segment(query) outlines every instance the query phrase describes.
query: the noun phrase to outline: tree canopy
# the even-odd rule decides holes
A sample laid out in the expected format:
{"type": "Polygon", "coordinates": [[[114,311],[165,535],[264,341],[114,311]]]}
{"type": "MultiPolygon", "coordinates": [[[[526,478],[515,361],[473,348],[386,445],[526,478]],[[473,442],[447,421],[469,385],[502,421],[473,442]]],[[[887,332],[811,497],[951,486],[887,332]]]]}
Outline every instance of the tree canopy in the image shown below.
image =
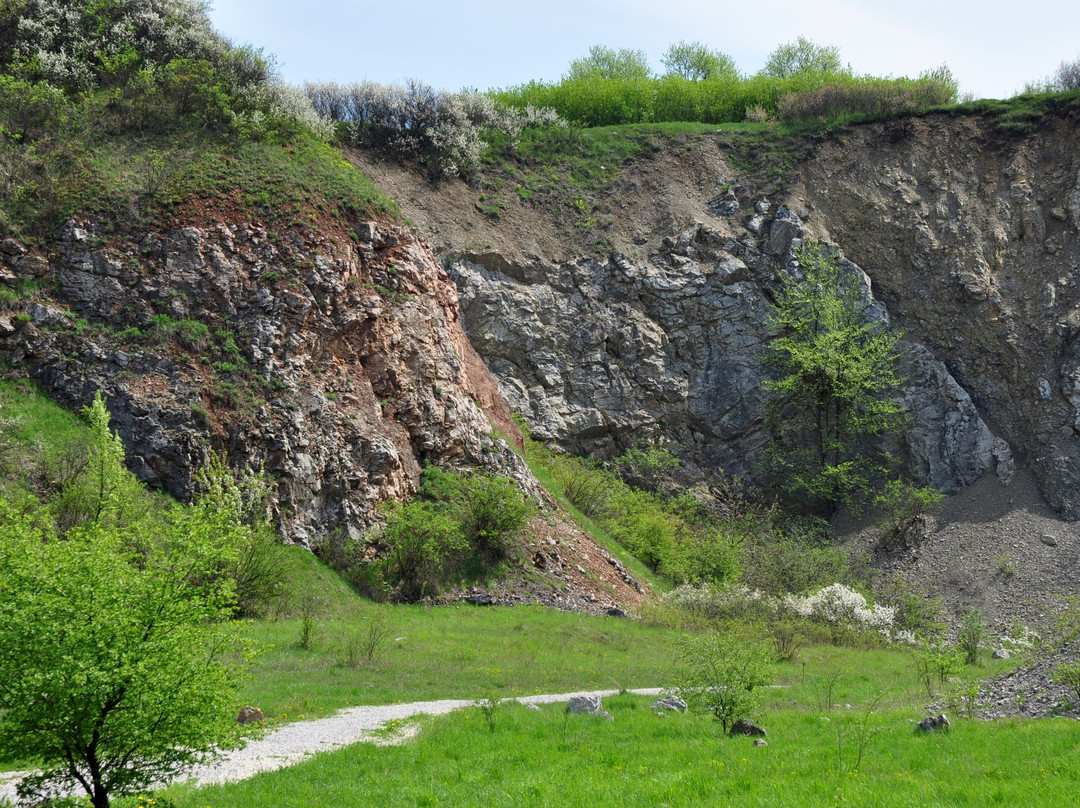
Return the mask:
{"type": "Polygon", "coordinates": [[[714,50],[699,42],[688,43],[681,41],[678,43],[670,45],[661,60],[669,74],[679,75],[688,80],[696,81],[725,76],[737,77],[737,71],[733,58],[719,51],[714,50]]]}
{"type": "Polygon", "coordinates": [[[777,334],[768,347],[767,358],[777,375],[764,383],[771,396],[768,419],[775,439],[770,449],[771,464],[783,488],[793,495],[832,510],[839,503],[855,503],[867,494],[872,480],[881,476],[888,461],[872,448],[869,439],[901,428],[901,407],[887,395],[898,386],[896,345],[901,335],[887,328],[887,324],[868,315],[872,299],[867,285],[856,269],[847,270],[815,241],[795,251],[802,274],[802,279],[782,277],[770,323],[777,334]]]}
{"type": "Polygon", "coordinates": [[[612,79],[625,81],[644,80],[650,78],[651,72],[646,55],[642,50],[622,49],[616,50],[600,45],[590,47],[589,55],[572,61],[566,79],[567,81],[605,79],[612,79]]]}
{"type": "Polygon", "coordinates": [[[59,536],[49,507],[38,505],[27,495],[16,501],[0,495],[0,757],[38,760],[43,770],[20,783],[22,796],[46,799],[75,789],[85,791],[95,808],[108,807],[111,796],[138,791],[165,780],[239,742],[233,719],[240,666],[225,655],[234,650],[235,632],[227,620],[234,612],[235,590],[232,575],[246,537],[233,486],[211,484],[202,500],[190,508],[175,507],[151,515],[123,507],[118,497],[129,495],[118,440],[109,430],[107,413],[100,396],[90,409],[93,442],[90,477],[100,495],[83,520],[59,536]]]}
{"type": "Polygon", "coordinates": [[[762,71],[764,75],[784,79],[799,75],[818,74],[839,74],[845,72],[841,59],[839,48],[835,46],[821,46],[800,35],[795,41],[779,45],[770,55],[762,71]]]}

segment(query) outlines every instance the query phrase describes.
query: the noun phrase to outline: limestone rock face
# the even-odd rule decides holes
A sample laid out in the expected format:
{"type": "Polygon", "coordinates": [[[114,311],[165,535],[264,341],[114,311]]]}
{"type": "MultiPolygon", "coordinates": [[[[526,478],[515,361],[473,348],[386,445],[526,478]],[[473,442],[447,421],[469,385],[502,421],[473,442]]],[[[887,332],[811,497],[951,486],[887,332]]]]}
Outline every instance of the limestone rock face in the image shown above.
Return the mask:
{"type": "MultiPolygon", "coordinates": [[[[1080,156],[1075,119],[1049,114],[1031,134],[1004,134],[990,118],[927,115],[901,122],[852,128],[829,139],[801,167],[793,192],[812,209],[811,223],[817,235],[843,244],[850,258],[871,269],[876,292],[903,327],[944,363],[1024,465],[1030,466],[1048,503],[1068,519],[1080,519],[1080,346],[1080,156]]],[[[996,461],[1005,473],[1014,460],[996,461]]]]}
{"type": "MultiPolygon", "coordinates": [[[[751,480],[758,471],[766,443],[763,353],[770,336],[771,291],[780,273],[800,277],[794,252],[810,234],[800,218],[780,205],[771,221],[758,223],[761,239],[752,231],[720,230],[699,222],[667,240],[656,254],[632,260],[618,253],[605,260],[584,259],[560,264],[513,261],[496,254],[460,254],[448,262],[448,271],[459,287],[463,325],[514,409],[525,414],[534,434],[577,452],[614,454],[644,440],[662,438],[678,443],[687,459],[705,472],[721,470],[751,480]]],[[[909,340],[902,343],[901,371],[907,380],[897,397],[911,416],[911,428],[894,449],[921,481],[952,494],[996,466],[994,437],[963,388],[923,345],[909,340]]],[[[888,323],[889,313],[874,296],[869,276],[839,252],[841,266],[863,285],[867,317],[888,323]]]]}
{"type": "Polygon", "coordinates": [[[357,240],[291,232],[281,239],[254,223],[227,223],[140,234],[103,244],[92,222],[68,222],[52,254],[29,256],[21,245],[4,241],[0,261],[17,276],[51,275],[58,290],[50,302],[32,302],[5,314],[0,334],[0,355],[38,380],[51,395],[73,407],[85,404],[101,389],[134,471],[143,480],[185,498],[191,493],[192,476],[211,450],[225,451],[233,464],[263,467],[275,480],[276,506],[287,536],[306,544],[332,532],[359,533],[375,519],[380,501],[404,498],[416,489],[422,461],[483,464],[528,482],[532,477],[505,444],[489,436],[493,424],[520,438],[494,383],[459,326],[455,287],[411,230],[376,222],[360,223],[357,240]]]}

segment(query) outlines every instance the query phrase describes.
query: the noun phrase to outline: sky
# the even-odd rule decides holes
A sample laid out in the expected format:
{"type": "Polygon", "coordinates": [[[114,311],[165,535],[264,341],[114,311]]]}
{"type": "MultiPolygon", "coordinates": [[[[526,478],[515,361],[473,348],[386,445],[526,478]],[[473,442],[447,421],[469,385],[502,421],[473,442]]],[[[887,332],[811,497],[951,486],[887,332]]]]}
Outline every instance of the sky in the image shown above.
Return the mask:
{"type": "Polygon", "coordinates": [[[559,81],[572,60],[586,55],[593,44],[645,51],[655,72],[662,72],[661,56],[671,43],[697,41],[731,56],[742,73],[757,73],[775,47],[802,35],[821,45],[839,46],[842,59],[858,74],[914,77],[924,70],[947,64],[959,82],[961,91],[977,97],[1006,98],[1023,89],[1026,82],[1047,78],[1063,60],[1080,59],[1080,3],[1075,0],[1032,0],[1011,4],[993,0],[769,0],[763,3],[714,0],[497,0],[307,0],[213,0],[210,14],[218,30],[238,44],[250,44],[274,55],[284,79],[297,85],[309,80],[400,82],[410,77],[444,90],[504,88],[532,80],[559,81]]]}

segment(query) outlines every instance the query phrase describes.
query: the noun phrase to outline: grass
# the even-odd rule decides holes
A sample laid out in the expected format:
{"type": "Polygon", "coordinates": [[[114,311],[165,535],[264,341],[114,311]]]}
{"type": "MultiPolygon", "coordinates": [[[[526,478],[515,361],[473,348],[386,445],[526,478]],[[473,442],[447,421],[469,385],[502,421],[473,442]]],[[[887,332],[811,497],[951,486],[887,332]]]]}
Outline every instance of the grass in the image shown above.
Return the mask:
{"type": "Polygon", "coordinates": [[[23,452],[38,452],[44,447],[59,447],[75,442],[87,434],[87,422],[77,414],[64,409],[41,393],[33,382],[25,380],[0,379],[0,418],[5,419],[2,424],[3,437],[10,440],[23,452]]]}
{"type": "Polygon", "coordinates": [[[370,804],[390,806],[719,805],[818,806],[899,806],[1072,805],[1080,779],[1080,747],[1076,746],[1074,723],[1065,720],[980,722],[955,719],[949,733],[925,735],[914,732],[915,711],[891,708],[866,714],[856,709],[840,714],[788,709],[768,715],[768,747],[756,748],[748,738],[723,738],[715,721],[696,715],[668,714],[661,718],[647,708],[651,699],[626,695],[604,700],[614,722],[567,715],[559,704],[535,712],[516,705],[497,706],[493,732],[479,707],[424,721],[420,737],[401,746],[379,747],[361,744],[323,755],[286,770],[262,774],[242,783],[201,789],[175,788],[166,793],[178,807],[242,808],[270,804],[284,808],[292,806],[370,804]]]}
{"type": "Polygon", "coordinates": [[[135,126],[131,112],[111,107],[105,94],[86,96],[64,121],[53,124],[48,138],[23,147],[17,192],[7,198],[0,223],[25,240],[52,241],[65,218],[95,214],[103,231],[117,233],[136,228],[197,224],[204,218],[240,221],[256,217],[270,228],[323,230],[332,225],[347,230],[355,220],[380,215],[399,218],[397,206],[334,148],[303,131],[241,139],[205,131],[184,120],[162,121],[146,130],[135,126]]]}
{"type": "Polygon", "coordinates": [[[474,698],[489,692],[502,696],[589,689],[658,686],[667,680],[671,649],[679,632],[628,620],[590,617],[529,606],[494,609],[462,605],[435,608],[416,606],[382,606],[361,602],[352,615],[317,620],[312,651],[299,649],[300,619],[249,623],[246,635],[264,650],[255,663],[243,699],[273,716],[320,716],[348,706],[443,698],[474,698]],[[350,630],[364,631],[373,615],[384,622],[388,631],[381,656],[374,663],[351,667],[345,660],[345,641],[350,630]]]}
{"type": "Polygon", "coordinates": [[[591,536],[596,542],[621,562],[630,574],[649,587],[655,595],[669,590],[671,586],[635,557],[624,549],[590,518],[584,514],[567,499],[561,487],[548,470],[543,466],[534,453],[526,452],[523,456],[532,473],[542,485],[572,517],[576,525],[591,536]]]}

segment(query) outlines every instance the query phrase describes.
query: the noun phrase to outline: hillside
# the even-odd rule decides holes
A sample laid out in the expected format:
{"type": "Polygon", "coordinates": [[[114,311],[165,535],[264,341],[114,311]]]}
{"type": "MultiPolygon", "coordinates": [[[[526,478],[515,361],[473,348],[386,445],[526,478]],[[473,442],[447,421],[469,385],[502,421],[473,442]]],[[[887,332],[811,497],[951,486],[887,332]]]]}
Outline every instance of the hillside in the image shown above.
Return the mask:
{"type": "Polygon", "coordinates": [[[661,126],[628,131],[636,150],[589,185],[567,183],[544,196],[513,193],[511,183],[544,171],[583,174],[601,145],[583,141],[582,152],[546,169],[529,162],[489,166],[472,184],[450,180],[434,186],[414,171],[369,152],[355,152],[352,159],[396,200],[458,284],[464,328],[515,410],[524,413],[534,433],[572,450],[612,455],[645,438],[668,440],[703,474],[718,468],[752,477],[766,441],[760,364],[770,279],[791,258],[791,245],[810,237],[836,244],[865,274],[892,321],[905,331],[905,402],[915,422],[897,449],[916,477],[953,496],[937,518],[904,541],[881,546],[873,529],[852,540],[853,546],[945,594],[954,610],[980,607],[1004,622],[1016,614],[1037,620],[1051,594],[1075,591],[1077,478],[1080,462],[1073,384],[1077,267],[1080,262],[1080,166],[1076,158],[1077,108],[1068,96],[1017,125],[1024,103],[819,130],[802,136],[718,127],[673,133],[661,126]],[[595,221],[583,223],[573,202],[584,197],[595,221]],[[491,211],[492,188],[503,204],[491,211]]]}
{"type": "MultiPolygon", "coordinates": [[[[84,406],[101,391],[138,479],[188,500],[195,472],[220,451],[234,468],[258,469],[271,480],[271,511],[284,538],[331,556],[363,586],[372,567],[399,563],[406,538],[454,520],[482,549],[487,523],[472,515],[494,474],[541,507],[522,548],[488,545],[485,572],[456,570],[452,588],[504,577],[498,600],[538,599],[592,611],[639,602],[644,589],[616,560],[619,543],[670,583],[776,585],[780,590],[830,582],[810,577],[779,581],[760,559],[779,552],[787,569],[829,532],[805,517],[835,516],[833,529],[851,532],[852,557],[908,572],[919,587],[932,578],[957,613],[977,606],[1003,621],[1013,610],[1005,585],[1025,587],[1038,602],[1071,590],[1079,463],[1075,274],[1080,205],[1075,148],[1075,92],[915,112],[956,101],[956,84],[945,67],[911,80],[855,76],[832,51],[799,41],[829,65],[747,76],[573,74],[557,85],[530,84],[501,92],[444,94],[422,84],[287,87],[259,51],[223,40],[197,5],[146,3],[78,8],[71,30],[49,33],[47,2],[0,8],[14,35],[0,37],[3,147],[0,352],[9,379],[30,379],[70,409],[84,406]],[[873,392],[896,423],[867,430],[864,410],[823,469],[849,488],[803,496],[776,469],[810,450],[800,403],[776,403],[777,310],[786,291],[806,278],[808,249],[819,242],[856,295],[863,329],[895,335],[897,390],[873,392]],[[918,502],[932,490],[955,497],[940,513],[941,525],[963,525],[960,538],[942,539],[925,513],[860,531],[839,505],[872,506],[891,479],[918,502]],[[527,445],[511,413],[529,428],[532,469],[594,521],[588,536],[572,525],[519,454],[527,445]],[[975,543],[979,569],[974,581],[947,571],[950,548],[975,543]],[[1009,548],[996,530],[1015,512],[1028,513],[1018,533],[1040,538],[1009,548]],[[960,501],[1005,502],[1010,508],[976,527],[960,501]],[[863,478],[849,469],[886,458],[863,478]],[[772,406],[786,408],[787,426],[769,417],[772,406]]],[[[449,532],[441,549],[424,546],[425,564],[459,553],[449,532]]],[[[577,67],[602,68],[601,48],[577,67]]],[[[419,579],[410,597],[434,593],[419,579]]]]}

